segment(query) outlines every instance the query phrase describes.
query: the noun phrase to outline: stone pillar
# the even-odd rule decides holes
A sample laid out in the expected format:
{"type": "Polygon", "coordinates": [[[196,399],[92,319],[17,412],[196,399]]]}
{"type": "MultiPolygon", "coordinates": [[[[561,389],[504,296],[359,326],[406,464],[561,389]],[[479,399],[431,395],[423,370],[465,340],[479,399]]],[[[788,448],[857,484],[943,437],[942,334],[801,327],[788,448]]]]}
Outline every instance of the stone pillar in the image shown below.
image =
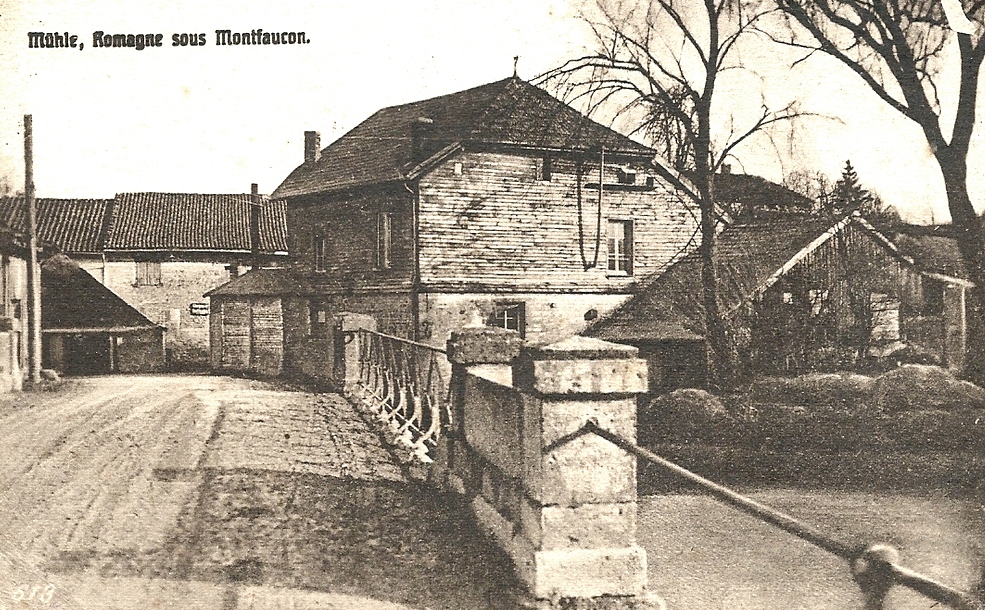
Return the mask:
{"type": "Polygon", "coordinates": [[[637,494],[635,457],[593,434],[584,435],[545,453],[545,449],[559,439],[578,430],[590,419],[603,428],[636,442],[636,395],[647,391],[647,367],[635,348],[582,337],[573,337],[548,346],[524,348],[514,365],[513,382],[523,397],[521,478],[525,497],[520,504],[519,525],[521,535],[514,535],[507,547],[522,581],[539,605],[550,608],[561,599],[577,599],[579,608],[638,608],[661,607],[661,600],[647,593],[647,552],[636,543],[637,494]]]}
{"type": "Polygon", "coordinates": [[[335,316],[334,349],[332,375],[336,389],[344,389],[355,383],[359,377],[359,353],[360,349],[358,332],[359,328],[376,331],[376,321],[372,316],[356,313],[344,312],[335,316]]]}

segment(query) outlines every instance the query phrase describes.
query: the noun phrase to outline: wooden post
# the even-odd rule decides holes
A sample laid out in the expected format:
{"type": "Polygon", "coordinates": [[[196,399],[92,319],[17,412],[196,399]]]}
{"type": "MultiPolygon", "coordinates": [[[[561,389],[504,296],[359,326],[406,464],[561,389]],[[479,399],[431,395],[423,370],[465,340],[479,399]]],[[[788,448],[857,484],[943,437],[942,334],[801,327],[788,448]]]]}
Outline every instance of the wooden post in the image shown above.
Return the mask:
{"type": "Polygon", "coordinates": [[[38,265],[35,186],[33,176],[33,124],[32,115],[24,115],[25,161],[25,195],[27,211],[28,248],[27,285],[28,360],[31,383],[40,383],[41,357],[41,314],[40,291],[40,269],[38,265]]]}

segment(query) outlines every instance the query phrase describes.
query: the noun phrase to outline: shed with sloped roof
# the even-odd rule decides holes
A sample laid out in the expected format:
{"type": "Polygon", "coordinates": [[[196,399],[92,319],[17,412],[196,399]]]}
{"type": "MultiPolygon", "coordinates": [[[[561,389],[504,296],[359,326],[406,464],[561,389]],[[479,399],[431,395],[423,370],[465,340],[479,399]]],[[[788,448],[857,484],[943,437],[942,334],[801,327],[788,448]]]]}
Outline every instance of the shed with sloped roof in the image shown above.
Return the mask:
{"type": "Polygon", "coordinates": [[[91,276],[65,255],[56,255],[46,260],[42,266],[41,284],[43,351],[43,363],[46,368],[55,369],[68,374],[88,374],[152,372],[163,370],[165,364],[163,337],[164,328],[153,322],[91,276]]]}
{"type": "MultiPolygon", "coordinates": [[[[716,239],[715,262],[720,308],[732,351],[731,363],[742,374],[784,374],[853,367],[862,359],[894,352],[909,343],[929,352],[945,363],[959,368],[964,349],[954,345],[955,324],[963,324],[964,313],[954,309],[963,299],[964,284],[957,278],[947,278],[954,291],[947,299],[953,306],[929,313],[923,300],[922,283],[943,281],[944,276],[924,270],[855,212],[837,221],[800,215],[784,215],[726,227],[716,239]],[[927,325],[938,329],[933,333],[926,332],[927,325]]],[[[651,392],[706,384],[705,323],[699,254],[691,253],[644,286],[627,303],[586,330],[585,335],[635,345],[651,360],[651,392]]]]}

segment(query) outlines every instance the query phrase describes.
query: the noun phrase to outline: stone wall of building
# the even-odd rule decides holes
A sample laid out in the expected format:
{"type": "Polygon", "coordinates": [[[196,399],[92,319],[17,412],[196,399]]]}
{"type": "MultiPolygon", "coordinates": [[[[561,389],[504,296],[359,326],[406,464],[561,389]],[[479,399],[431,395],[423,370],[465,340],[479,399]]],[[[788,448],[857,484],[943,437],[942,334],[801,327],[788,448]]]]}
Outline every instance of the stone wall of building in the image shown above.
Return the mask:
{"type": "Polygon", "coordinates": [[[533,344],[548,344],[579,333],[586,328],[591,321],[607,315],[631,297],[627,294],[608,294],[574,293],[561,294],[529,293],[426,293],[419,296],[421,327],[420,340],[442,348],[452,332],[467,326],[488,325],[492,323],[493,314],[505,307],[521,304],[524,314],[523,324],[524,328],[523,338],[533,344]]]}
{"type": "Polygon", "coordinates": [[[161,261],[160,283],[155,285],[137,285],[137,264],[133,259],[103,261],[92,259],[81,261],[80,266],[152,321],[166,327],[165,346],[173,366],[198,368],[208,366],[209,330],[208,315],[192,315],[190,307],[193,303],[209,303],[204,293],[226,282],[231,278],[229,265],[237,265],[237,261],[161,261]]]}

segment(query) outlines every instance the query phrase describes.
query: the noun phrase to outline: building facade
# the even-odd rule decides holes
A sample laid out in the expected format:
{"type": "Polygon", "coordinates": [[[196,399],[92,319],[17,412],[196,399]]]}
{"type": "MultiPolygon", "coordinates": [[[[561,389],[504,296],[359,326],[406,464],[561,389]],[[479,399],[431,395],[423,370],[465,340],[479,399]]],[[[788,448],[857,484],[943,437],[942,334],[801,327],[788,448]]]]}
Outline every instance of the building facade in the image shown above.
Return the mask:
{"type": "MultiPolygon", "coordinates": [[[[39,236],[73,259],[78,265],[164,331],[166,362],[171,369],[208,368],[209,300],[204,294],[254,266],[277,266],[287,257],[285,204],[271,202],[265,195],[248,194],[122,193],[111,199],[38,199],[39,236]]],[[[24,199],[8,197],[0,201],[0,214],[14,226],[24,226],[24,199]]]]}
{"type": "Polygon", "coordinates": [[[548,343],[576,333],[592,320],[613,310],[633,293],[640,279],[658,273],[694,246],[698,223],[681,195],[669,186],[652,163],[655,152],[589,119],[543,91],[519,79],[513,78],[454,94],[383,109],[322,151],[315,132],[306,133],[305,160],[270,196],[287,202],[291,270],[307,292],[307,311],[296,312],[296,350],[328,337],[338,313],[351,312],[372,315],[381,331],[442,346],[452,330],[465,326],[492,325],[514,330],[532,342],[548,343]]]}

